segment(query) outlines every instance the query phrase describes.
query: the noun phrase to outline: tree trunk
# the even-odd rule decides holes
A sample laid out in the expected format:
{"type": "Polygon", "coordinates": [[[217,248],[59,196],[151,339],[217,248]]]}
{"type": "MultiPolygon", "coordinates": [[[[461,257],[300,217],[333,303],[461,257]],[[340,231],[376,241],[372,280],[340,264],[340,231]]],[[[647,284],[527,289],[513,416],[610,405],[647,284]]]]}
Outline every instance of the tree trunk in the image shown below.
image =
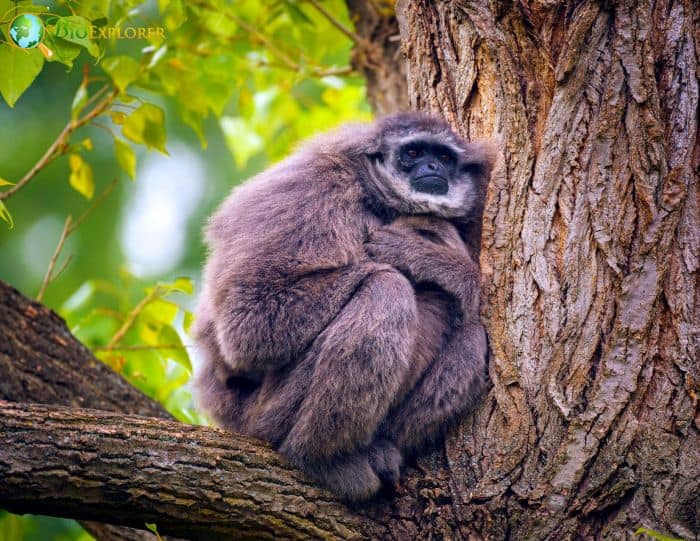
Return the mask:
{"type": "Polygon", "coordinates": [[[700,530],[700,416],[698,411],[700,292],[700,216],[698,120],[698,57],[700,53],[700,11],[691,0],[645,1],[413,1],[402,0],[397,5],[412,106],[441,114],[468,138],[495,137],[504,153],[491,182],[485,215],[481,265],[484,273],[483,316],[487,323],[491,349],[490,372],[494,387],[489,397],[447,442],[451,505],[455,514],[454,537],[500,539],[626,539],[640,525],[695,540],[700,530]]]}
{"type": "Polygon", "coordinates": [[[367,97],[375,114],[382,115],[408,109],[408,94],[405,67],[401,53],[399,29],[393,6],[393,0],[345,0],[357,33],[362,41],[354,45],[351,62],[353,66],[365,76],[367,91],[367,97]]]}

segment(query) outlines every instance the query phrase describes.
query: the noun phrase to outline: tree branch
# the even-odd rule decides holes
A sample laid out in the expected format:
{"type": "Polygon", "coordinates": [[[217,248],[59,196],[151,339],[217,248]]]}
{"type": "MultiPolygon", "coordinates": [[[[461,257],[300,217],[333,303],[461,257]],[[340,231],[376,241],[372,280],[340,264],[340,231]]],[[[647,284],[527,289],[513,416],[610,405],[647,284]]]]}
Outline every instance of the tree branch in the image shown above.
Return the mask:
{"type": "Polygon", "coordinates": [[[15,512],[49,514],[87,520],[105,520],[130,527],[143,528],[146,522],[155,522],[160,533],[194,540],[255,539],[351,539],[380,537],[383,527],[351,511],[325,491],[305,481],[303,476],[268,446],[252,439],[220,430],[149,418],[82,409],[0,402],[0,506],[15,512]]]}
{"type": "MultiPolygon", "coordinates": [[[[97,409],[106,411],[67,410],[23,404],[2,403],[5,413],[0,415],[0,507],[21,512],[34,512],[101,521],[118,520],[111,510],[115,493],[137,500],[146,508],[145,494],[154,479],[168,480],[150,503],[151,510],[141,515],[134,501],[124,506],[125,515],[119,515],[121,523],[143,528],[145,522],[156,521],[161,533],[174,533],[187,527],[162,513],[182,512],[211,500],[217,513],[199,517],[206,521],[209,533],[220,526],[243,528],[234,538],[245,534],[262,540],[270,536],[265,528],[253,534],[251,529],[262,507],[267,521],[274,522],[273,512],[277,513],[278,528],[288,528],[287,538],[314,537],[307,522],[314,522],[317,534],[333,538],[380,537],[383,523],[397,520],[409,525],[413,517],[384,509],[379,502],[368,510],[350,510],[323,491],[307,483],[265,444],[218,430],[178,423],[157,403],[141,393],[95,357],[71,335],[60,316],[0,281],[0,401],[28,402],[97,409]],[[38,464],[33,481],[8,465],[9,456],[38,464]],[[62,479],[54,479],[54,466],[72,455],[74,471],[62,479]],[[175,479],[182,468],[189,471],[187,502],[178,500],[179,481],[175,479]],[[101,488],[76,487],[93,473],[100,476],[101,488]],[[35,480],[43,495],[33,503],[28,495],[35,480]],[[27,439],[31,433],[38,445],[16,446],[13,438],[27,439]],[[220,491],[221,499],[215,502],[206,486],[210,484],[220,491]],[[132,477],[141,475],[146,484],[132,482],[132,477]],[[119,415],[105,411],[135,414],[149,418],[119,415]],[[117,465],[115,449],[125,451],[117,465]],[[56,493],[45,488],[56,480],[56,493]],[[27,483],[27,489],[18,490],[16,483],[27,483]],[[5,417],[16,418],[16,425],[5,421],[5,417]],[[235,527],[229,517],[242,522],[235,527]],[[120,473],[104,475],[111,468],[120,473]],[[93,502],[80,500],[82,493],[93,502]],[[251,484],[247,489],[242,486],[247,479],[251,484]],[[132,492],[122,489],[126,482],[132,492]],[[154,417],[168,421],[162,425],[154,417]],[[262,492],[266,482],[270,492],[262,492]],[[162,468],[157,478],[155,468],[162,468]],[[153,455],[156,449],[165,454],[153,455]],[[300,528],[295,531],[289,521],[300,528]]],[[[152,534],[132,529],[82,521],[84,527],[102,541],[141,541],[153,539],[152,534]]],[[[408,486],[405,497],[411,497],[416,487],[408,486]]]]}
{"type": "MultiPolygon", "coordinates": [[[[68,148],[68,143],[72,134],[80,128],[86,125],[107,110],[107,109],[114,101],[118,95],[118,90],[115,89],[110,92],[92,109],[82,117],[76,120],[70,120],[65,126],[54,141],[42,156],[36,163],[25,175],[22,179],[5,191],[0,192],[0,201],[6,200],[24,187],[44,168],[66,152],[68,148]]],[[[92,100],[107,90],[101,89],[87,102],[86,107],[92,103],[92,100]]]]}

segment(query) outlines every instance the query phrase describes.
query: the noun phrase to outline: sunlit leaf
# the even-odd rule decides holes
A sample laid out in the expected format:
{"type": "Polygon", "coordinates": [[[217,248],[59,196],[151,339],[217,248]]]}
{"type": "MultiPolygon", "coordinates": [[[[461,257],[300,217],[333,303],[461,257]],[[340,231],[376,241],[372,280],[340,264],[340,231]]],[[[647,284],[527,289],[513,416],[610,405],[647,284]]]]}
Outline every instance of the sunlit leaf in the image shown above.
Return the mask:
{"type": "Polygon", "coordinates": [[[194,290],[194,286],[191,278],[187,277],[179,277],[169,284],[164,284],[173,290],[179,291],[185,293],[189,295],[193,294],[194,290]]]}
{"type": "Polygon", "coordinates": [[[284,2],[285,7],[291,18],[293,22],[300,24],[313,24],[310,18],[294,3],[289,1],[284,2]]]}
{"type": "Polygon", "coordinates": [[[183,324],[183,328],[185,332],[189,334],[190,329],[195,320],[194,315],[191,311],[184,311],[183,324]]]}
{"type": "Polygon", "coordinates": [[[56,37],[50,32],[45,32],[43,43],[46,47],[51,50],[54,54],[48,58],[48,61],[53,62],[59,62],[65,65],[70,69],[73,67],[73,62],[79,55],[82,49],[79,45],[67,41],[56,37]]]}
{"type": "Polygon", "coordinates": [[[92,198],[94,194],[94,180],[92,168],[90,165],[85,162],[79,154],[70,154],[69,159],[70,172],[69,182],[72,187],[82,195],[88,199],[92,198]]]}
{"type": "Polygon", "coordinates": [[[174,322],[180,307],[176,304],[170,301],[162,299],[155,299],[146,305],[141,314],[141,319],[146,322],[154,322],[154,323],[171,325],[174,322]]]}
{"type": "Polygon", "coordinates": [[[162,539],[158,531],[157,526],[155,523],[144,523],[148,530],[149,530],[156,535],[158,541],[162,541],[162,539]]]}
{"type": "Polygon", "coordinates": [[[236,164],[239,168],[244,168],[250,158],[259,153],[264,146],[264,142],[261,136],[255,132],[243,118],[226,117],[222,117],[220,123],[225,136],[226,142],[234,157],[236,164]]]}
{"type": "Polygon", "coordinates": [[[0,92],[9,106],[13,107],[19,98],[31,84],[43,68],[44,58],[38,49],[21,49],[6,43],[0,43],[0,92]]]}
{"type": "Polygon", "coordinates": [[[74,120],[78,119],[88,100],[88,94],[86,86],[81,84],[76,92],[72,103],[71,110],[71,118],[74,120]]]}
{"type": "Polygon", "coordinates": [[[0,177],[0,186],[10,186],[15,184],[0,177]]]}
{"type": "Polygon", "coordinates": [[[55,25],[50,32],[54,37],[76,44],[86,49],[90,55],[96,58],[99,57],[99,48],[97,44],[91,37],[93,32],[91,22],[84,17],[76,15],[61,17],[56,20],[55,25]]]}
{"type": "Polygon", "coordinates": [[[645,527],[640,527],[634,532],[636,536],[637,535],[644,534],[658,541],[683,541],[683,539],[678,538],[669,536],[645,527]]]}
{"type": "Polygon", "coordinates": [[[78,2],[74,2],[70,5],[75,5],[76,13],[91,20],[97,19],[101,17],[105,17],[109,14],[110,0],[81,0],[78,2]]]}
{"type": "Polygon", "coordinates": [[[14,226],[13,218],[5,205],[3,201],[0,201],[0,218],[7,223],[11,230],[14,226]]]}
{"type": "Polygon", "coordinates": [[[124,141],[118,138],[114,138],[114,144],[115,154],[120,168],[127,173],[132,180],[135,179],[136,169],[136,157],[134,152],[130,145],[124,141]]]}
{"type": "Polygon", "coordinates": [[[180,337],[173,327],[168,325],[166,325],[161,328],[158,339],[159,344],[166,346],[173,346],[163,350],[163,354],[170,359],[176,362],[185,368],[190,374],[192,371],[192,367],[188,352],[184,347],[180,337]]]}
{"type": "Polygon", "coordinates": [[[145,103],[128,116],[122,127],[122,132],[125,137],[136,143],[145,144],[150,148],[154,148],[167,155],[165,146],[166,138],[164,124],[164,115],[163,110],[159,107],[149,103],[145,103]]]}
{"type": "Polygon", "coordinates": [[[140,64],[134,59],[128,56],[120,55],[103,59],[100,65],[110,76],[119,90],[123,93],[129,85],[139,77],[140,69],[140,64]]]}

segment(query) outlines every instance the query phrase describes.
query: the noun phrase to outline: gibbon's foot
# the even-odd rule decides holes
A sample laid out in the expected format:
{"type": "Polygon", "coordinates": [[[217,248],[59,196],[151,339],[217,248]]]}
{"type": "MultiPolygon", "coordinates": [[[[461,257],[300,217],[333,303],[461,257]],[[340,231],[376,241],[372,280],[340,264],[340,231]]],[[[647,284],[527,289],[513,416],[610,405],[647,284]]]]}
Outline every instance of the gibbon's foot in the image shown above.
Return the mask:
{"type": "Polygon", "coordinates": [[[384,484],[394,486],[398,484],[400,477],[400,469],[403,464],[403,457],[401,453],[394,443],[388,440],[376,440],[368,450],[368,456],[371,467],[384,484]]]}
{"type": "Polygon", "coordinates": [[[339,458],[330,463],[301,466],[303,470],[319,481],[332,492],[341,498],[349,502],[358,502],[367,500],[375,496],[382,486],[381,481],[370,465],[366,456],[358,454],[339,458]]]}

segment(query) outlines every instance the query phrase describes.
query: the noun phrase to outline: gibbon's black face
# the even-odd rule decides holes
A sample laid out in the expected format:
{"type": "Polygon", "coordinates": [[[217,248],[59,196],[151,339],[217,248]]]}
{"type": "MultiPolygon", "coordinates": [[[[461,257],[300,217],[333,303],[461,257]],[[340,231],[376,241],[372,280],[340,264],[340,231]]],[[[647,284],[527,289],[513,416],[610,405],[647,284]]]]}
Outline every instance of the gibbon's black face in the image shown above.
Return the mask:
{"type": "Polygon", "coordinates": [[[403,215],[419,215],[426,214],[451,219],[467,218],[478,209],[483,201],[484,172],[490,169],[488,148],[478,143],[470,143],[461,139],[443,120],[413,113],[390,116],[378,121],[375,132],[366,150],[368,186],[376,202],[403,215]]]}
{"type": "Polygon", "coordinates": [[[448,193],[450,185],[450,180],[454,178],[457,167],[457,159],[452,150],[445,146],[425,141],[415,141],[402,146],[398,153],[398,167],[408,178],[411,188],[417,192],[436,195],[443,195],[448,193]]]}

